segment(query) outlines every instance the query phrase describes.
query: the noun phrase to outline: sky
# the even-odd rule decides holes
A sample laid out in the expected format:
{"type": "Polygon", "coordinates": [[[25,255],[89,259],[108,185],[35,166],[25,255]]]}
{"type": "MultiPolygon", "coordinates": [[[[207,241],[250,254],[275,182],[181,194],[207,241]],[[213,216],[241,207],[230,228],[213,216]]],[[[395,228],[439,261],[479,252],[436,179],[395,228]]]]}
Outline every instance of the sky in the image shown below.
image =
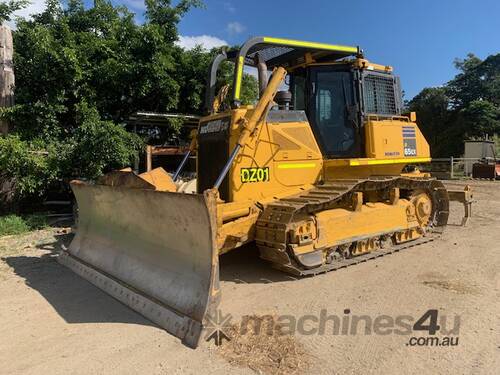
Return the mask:
{"type": "MultiPolygon", "coordinates": [[[[336,44],[359,46],[364,50],[366,58],[375,63],[393,66],[396,74],[400,76],[406,99],[410,99],[424,88],[442,85],[454,77],[457,72],[453,65],[454,58],[464,58],[470,52],[481,58],[500,51],[500,0],[380,0],[376,1],[362,0],[305,0],[300,1],[286,0],[204,0],[205,6],[199,9],[193,9],[181,20],[179,27],[180,38],[179,44],[188,49],[200,43],[207,48],[226,44],[237,45],[254,36],[270,36],[336,44]]],[[[111,0],[116,4],[124,4],[136,13],[137,22],[143,21],[144,0],[111,0]]],[[[43,0],[32,0],[32,5],[21,13],[26,16],[43,8],[43,0]]]]}

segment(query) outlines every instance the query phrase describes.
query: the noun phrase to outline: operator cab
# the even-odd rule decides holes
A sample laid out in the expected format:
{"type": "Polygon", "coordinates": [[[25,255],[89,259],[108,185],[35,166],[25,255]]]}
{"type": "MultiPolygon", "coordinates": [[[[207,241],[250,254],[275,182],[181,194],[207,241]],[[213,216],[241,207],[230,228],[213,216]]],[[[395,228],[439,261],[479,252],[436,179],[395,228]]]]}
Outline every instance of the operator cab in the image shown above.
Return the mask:
{"type": "Polygon", "coordinates": [[[239,50],[230,50],[219,55],[213,61],[209,74],[206,98],[206,107],[208,112],[213,113],[217,69],[225,59],[235,63],[231,103],[232,108],[238,108],[241,104],[240,100],[243,71],[244,66],[256,67],[258,71],[260,94],[265,88],[268,81],[268,75],[273,68],[281,66],[287,69],[288,75],[287,79],[288,91],[279,91],[274,100],[279,104],[275,110],[305,113],[324,157],[329,159],[364,157],[364,132],[363,125],[368,116],[388,117],[401,115],[402,99],[399,78],[393,75],[391,67],[373,64],[364,59],[360,47],[355,47],[264,37],[249,39],[239,50]]]}

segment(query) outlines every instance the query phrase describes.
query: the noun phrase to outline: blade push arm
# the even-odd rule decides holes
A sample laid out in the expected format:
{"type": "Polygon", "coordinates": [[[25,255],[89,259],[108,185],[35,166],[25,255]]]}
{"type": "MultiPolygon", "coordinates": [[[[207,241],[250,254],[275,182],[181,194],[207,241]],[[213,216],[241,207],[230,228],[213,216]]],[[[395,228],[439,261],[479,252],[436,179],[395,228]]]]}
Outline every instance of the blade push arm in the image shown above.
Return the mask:
{"type": "Polygon", "coordinates": [[[187,152],[184,156],[180,164],[174,174],[172,178],[174,182],[176,181],[184,166],[191,154],[197,147],[197,131],[193,130],[191,134],[191,142],[189,148],[187,152]]]}
{"type": "Polygon", "coordinates": [[[280,86],[286,75],[286,69],[279,67],[274,70],[271,80],[263,93],[249,119],[243,118],[240,123],[242,130],[238,141],[221,173],[214,184],[214,188],[218,189],[222,183],[230,168],[241,148],[245,146],[250,136],[256,129],[259,121],[267,109],[269,105],[273,100],[280,86]]]}

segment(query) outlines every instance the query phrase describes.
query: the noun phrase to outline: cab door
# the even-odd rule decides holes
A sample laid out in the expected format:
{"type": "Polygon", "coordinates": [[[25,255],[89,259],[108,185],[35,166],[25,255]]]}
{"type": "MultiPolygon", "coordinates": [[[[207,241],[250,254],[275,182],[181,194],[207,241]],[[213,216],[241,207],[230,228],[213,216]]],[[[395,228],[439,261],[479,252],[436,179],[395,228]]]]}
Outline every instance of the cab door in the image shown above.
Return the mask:
{"type": "Polygon", "coordinates": [[[308,88],[307,113],[314,133],[325,157],[330,158],[348,158],[361,157],[361,141],[357,121],[357,107],[355,103],[353,72],[344,70],[334,70],[332,66],[324,67],[312,67],[308,69],[308,88]]]}

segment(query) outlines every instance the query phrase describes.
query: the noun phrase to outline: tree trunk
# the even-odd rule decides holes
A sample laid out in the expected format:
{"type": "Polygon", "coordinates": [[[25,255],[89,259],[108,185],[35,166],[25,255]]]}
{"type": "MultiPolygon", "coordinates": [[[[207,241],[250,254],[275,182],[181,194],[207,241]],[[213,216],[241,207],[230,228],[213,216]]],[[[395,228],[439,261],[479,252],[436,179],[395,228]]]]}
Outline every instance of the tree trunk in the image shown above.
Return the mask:
{"type": "MultiPolygon", "coordinates": [[[[13,43],[11,29],[5,25],[1,25],[0,28],[0,107],[9,107],[14,105],[14,86],[15,82],[12,59],[13,57],[13,43]]],[[[9,130],[9,125],[7,122],[0,119],[0,134],[7,134],[9,130]]]]}

